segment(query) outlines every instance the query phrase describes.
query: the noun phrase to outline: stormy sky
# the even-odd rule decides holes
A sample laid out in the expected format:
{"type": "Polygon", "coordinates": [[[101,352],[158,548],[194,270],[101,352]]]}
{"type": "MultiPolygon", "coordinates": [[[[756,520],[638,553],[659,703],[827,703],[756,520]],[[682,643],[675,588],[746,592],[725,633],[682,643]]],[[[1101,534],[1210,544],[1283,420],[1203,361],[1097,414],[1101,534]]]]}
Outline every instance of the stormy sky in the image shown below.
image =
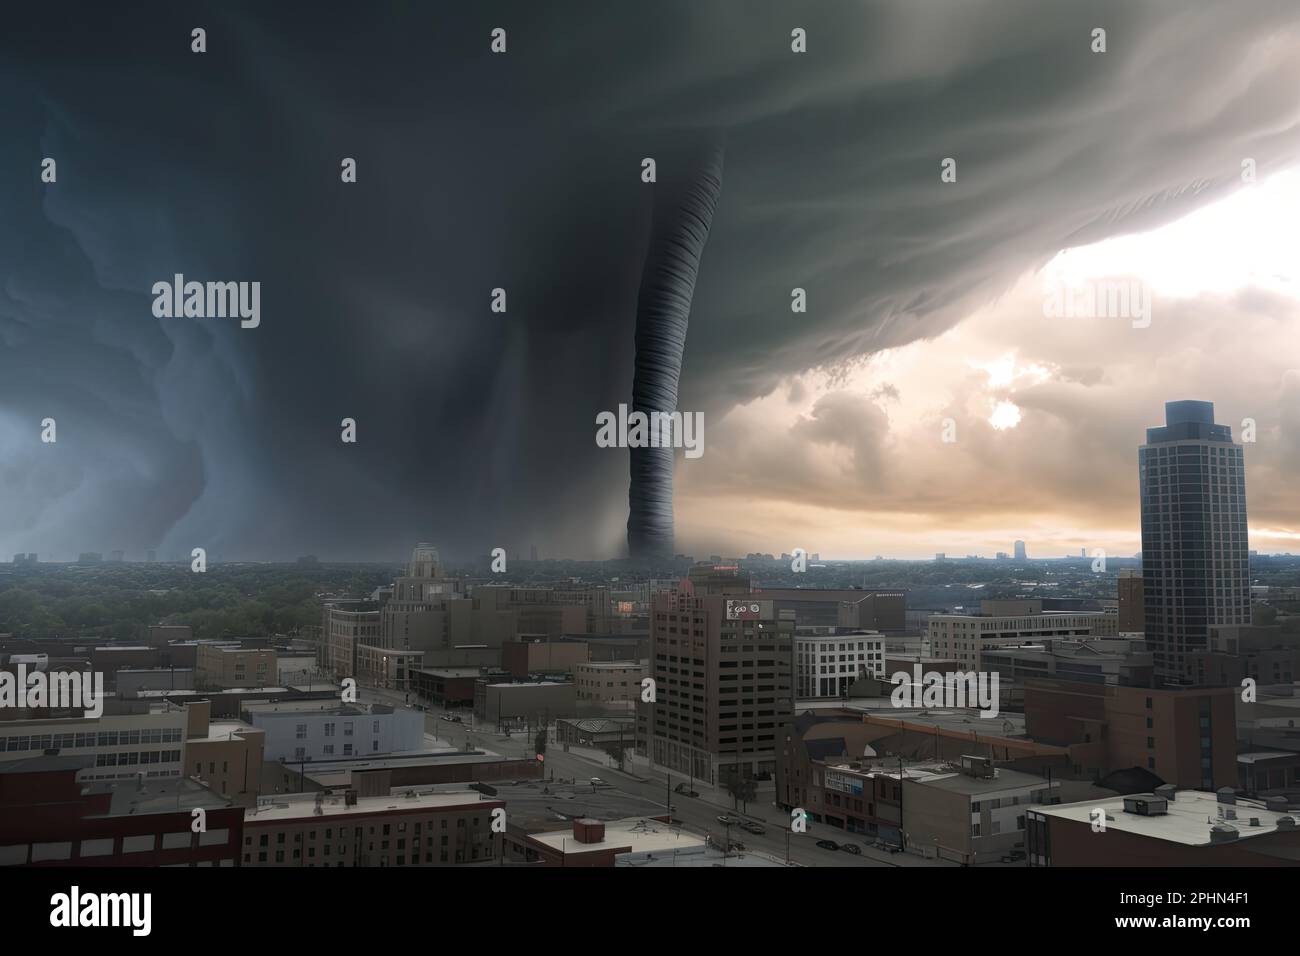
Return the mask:
{"type": "MultiPolygon", "coordinates": [[[[199,545],[226,559],[397,559],[423,539],[456,557],[536,544],[545,557],[622,554],[627,502],[627,451],[595,446],[595,415],[630,399],[633,323],[655,187],[641,183],[641,158],[656,157],[661,182],[672,182],[701,141],[722,134],[727,166],[692,310],[679,405],[706,413],[705,455],[677,464],[680,550],[788,550],[797,546],[840,556],[1008,550],[1013,536],[1062,552],[1093,545],[1136,551],[1136,446],[1171,398],[1216,400],[1222,421],[1258,420],[1259,441],[1246,447],[1253,547],[1281,551],[1300,526],[1292,479],[1300,452],[1296,295],[1253,276],[1201,288],[1150,277],[1210,267],[1150,262],[1112,237],[1149,233],[1282,177],[1300,154],[1300,9],[1293,2],[700,2],[408,3],[38,5],[7,13],[0,65],[0,555],[23,550],[62,560],[86,550],[185,554],[199,545]],[[1042,317],[1041,271],[1077,246],[1111,249],[1090,268],[1148,276],[1157,296],[1149,329],[1109,320],[1063,324],[1042,317]],[[151,285],[178,272],[193,280],[261,281],[261,323],[153,317],[151,285]],[[358,182],[340,183],[341,158],[357,158],[358,182]],[[507,29],[507,53],[489,52],[492,28],[507,29]],[[937,442],[942,418],[957,421],[957,442],[937,442]],[[791,288],[807,289],[808,312],[791,313],[791,288]],[[357,420],[357,444],[339,441],[343,417],[357,420]],[[57,183],[40,182],[42,158],[57,159],[57,183]],[[207,29],[207,53],[190,52],[193,27],[207,29]],[[490,311],[492,288],[507,289],[508,312],[490,311]],[[792,28],[806,29],[808,53],[791,52],[792,28]],[[957,182],[940,182],[940,162],[956,158],[957,182]],[[44,418],[57,420],[57,443],[40,442],[44,418]],[[1093,28],[1106,29],[1106,53],[1091,52],[1093,28]],[[1258,183],[1242,184],[1242,159],[1253,159],[1258,183]]],[[[1294,250],[1295,207],[1271,202],[1233,219],[1213,263],[1265,233],[1294,250]]]]}

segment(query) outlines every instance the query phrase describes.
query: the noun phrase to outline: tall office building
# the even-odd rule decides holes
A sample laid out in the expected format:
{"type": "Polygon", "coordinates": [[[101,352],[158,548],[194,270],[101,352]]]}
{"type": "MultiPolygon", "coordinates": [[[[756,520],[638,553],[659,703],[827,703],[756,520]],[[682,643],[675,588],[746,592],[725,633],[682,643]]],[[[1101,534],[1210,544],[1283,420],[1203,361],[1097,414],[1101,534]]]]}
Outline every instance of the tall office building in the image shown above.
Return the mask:
{"type": "Polygon", "coordinates": [[[657,764],[717,787],[734,774],[747,779],[774,771],[780,729],[794,716],[794,611],[778,611],[764,593],[752,591],[749,575],[731,566],[694,566],[676,591],[656,593],[652,599],[650,676],[655,680],[655,700],[638,708],[638,746],[657,764]]]}
{"type": "Polygon", "coordinates": [[[1145,637],[1153,653],[1156,680],[1178,684],[1198,684],[1194,654],[1211,650],[1210,629],[1222,625],[1247,625],[1250,621],[1247,526],[1242,445],[1233,443],[1230,426],[1214,424],[1213,403],[1198,401],[1166,402],[1166,425],[1147,429],[1147,443],[1139,449],[1145,637]]]}
{"type": "Polygon", "coordinates": [[[1027,560],[1026,543],[1022,540],[1017,540],[1014,544],[1014,560],[1021,561],[1027,560]]]}

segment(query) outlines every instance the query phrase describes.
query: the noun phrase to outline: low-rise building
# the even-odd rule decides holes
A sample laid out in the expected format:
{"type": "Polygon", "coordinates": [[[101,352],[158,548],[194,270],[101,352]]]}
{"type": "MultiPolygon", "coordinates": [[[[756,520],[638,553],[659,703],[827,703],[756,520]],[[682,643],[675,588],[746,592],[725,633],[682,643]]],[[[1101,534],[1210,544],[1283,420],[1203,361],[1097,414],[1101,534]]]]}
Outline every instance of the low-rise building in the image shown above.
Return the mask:
{"type": "Polygon", "coordinates": [[[980,757],[963,757],[957,771],[903,780],[901,825],[905,849],[964,864],[975,864],[997,860],[1013,852],[1025,850],[1027,813],[1036,806],[1053,803],[1053,789],[1060,785],[1040,777],[993,765],[991,759],[980,757]]]}
{"type": "Polygon", "coordinates": [[[274,649],[258,647],[245,647],[239,644],[202,643],[197,646],[195,668],[196,685],[201,689],[268,685],[277,681],[277,655],[274,649]]]}
{"type": "Polygon", "coordinates": [[[187,705],[186,774],[240,806],[254,806],[260,793],[265,739],[265,732],[238,720],[212,720],[210,702],[196,701],[187,705]]]}
{"type": "Polygon", "coordinates": [[[396,649],[361,643],[356,646],[356,677],[361,684],[403,691],[411,691],[412,674],[421,667],[425,651],[396,649]]]}
{"type": "Polygon", "coordinates": [[[484,672],[484,668],[476,666],[459,667],[426,667],[416,669],[412,674],[412,689],[419,699],[428,701],[436,707],[445,708],[472,707],[474,700],[474,690],[476,682],[484,672]]]}
{"type": "Polygon", "coordinates": [[[573,674],[577,665],[588,660],[589,646],[583,641],[533,634],[523,634],[516,640],[509,641],[501,645],[501,656],[502,668],[521,681],[532,675],[557,675],[561,676],[573,674]]]}
{"type": "Polygon", "coordinates": [[[549,681],[508,683],[492,683],[481,679],[476,682],[474,712],[477,720],[504,727],[538,727],[557,717],[574,715],[576,711],[576,691],[574,683],[549,681]]]}
{"type": "Polygon", "coordinates": [[[1155,792],[1044,807],[1031,807],[1028,812],[1027,853],[1030,866],[1132,866],[1193,867],[1216,866],[1295,866],[1300,857],[1300,808],[1281,797],[1263,801],[1240,798],[1225,788],[1216,793],[1161,786],[1155,792]]]}
{"type": "Polygon", "coordinates": [[[680,827],[652,818],[638,818],[607,822],[593,819],[579,818],[571,821],[570,828],[522,836],[521,841],[528,862],[545,866],[578,867],[609,867],[647,862],[656,857],[671,858],[674,853],[699,854],[706,850],[705,837],[685,831],[680,827]]]}
{"type": "Polygon", "coordinates": [[[424,744],[424,713],[410,709],[379,704],[341,704],[336,700],[305,700],[246,704],[243,719],[265,732],[265,759],[299,762],[422,750],[424,744]]]}
{"type": "Polygon", "coordinates": [[[437,866],[488,861],[497,857],[502,837],[493,834],[493,811],[505,807],[504,802],[475,791],[427,791],[407,790],[381,796],[358,796],[353,790],[342,793],[286,794],[262,799],[256,807],[245,811],[242,854],[243,866],[295,867],[340,866],[437,866]]]}
{"type": "Polygon", "coordinates": [[[1037,613],[1017,614],[937,614],[930,616],[928,624],[929,653],[934,656],[959,660],[966,670],[980,670],[984,668],[982,654],[987,650],[999,647],[1041,642],[1050,639],[1117,636],[1118,615],[1113,613],[1073,611],[1045,611],[1037,613]]]}
{"type": "Polygon", "coordinates": [[[592,717],[588,718],[564,718],[556,721],[556,742],[562,745],[604,749],[620,745],[631,751],[635,740],[635,719],[631,717],[621,718],[592,717]]]}
{"type": "Polygon", "coordinates": [[[92,757],[40,756],[0,763],[0,866],[65,866],[81,868],[115,866],[237,866],[244,812],[196,781],[183,778],[110,781],[85,784],[83,774],[92,768],[92,757]],[[203,810],[204,830],[194,832],[195,810],[203,810]]]}
{"type": "Polygon", "coordinates": [[[176,777],[182,775],[187,722],[185,709],[167,703],[153,704],[148,713],[111,715],[106,713],[99,718],[33,719],[0,723],[0,768],[7,761],[26,759],[54,751],[66,756],[89,756],[90,762],[80,770],[78,779],[82,781],[145,777],[176,777]]]}
{"type": "Polygon", "coordinates": [[[877,631],[867,631],[859,628],[807,626],[796,628],[794,637],[796,674],[795,693],[799,700],[846,696],[853,684],[863,677],[885,677],[885,636],[877,631]]]}
{"type": "Polygon", "coordinates": [[[580,707],[606,711],[620,711],[633,714],[640,695],[642,681],[648,674],[648,662],[640,661],[580,662],[573,666],[573,681],[575,685],[577,702],[580,707]]]}

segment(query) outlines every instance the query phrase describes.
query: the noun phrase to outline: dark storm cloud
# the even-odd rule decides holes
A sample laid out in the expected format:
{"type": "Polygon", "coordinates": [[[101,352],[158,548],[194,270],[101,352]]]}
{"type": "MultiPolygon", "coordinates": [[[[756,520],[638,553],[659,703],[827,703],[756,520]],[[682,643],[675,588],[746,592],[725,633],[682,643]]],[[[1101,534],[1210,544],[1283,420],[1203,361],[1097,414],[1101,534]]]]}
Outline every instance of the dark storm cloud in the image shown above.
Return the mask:
{"type": "Polygon", "coordinates": [[[638,181],[640,158],[654,155],[666,180],[704,132],[726,131],[728,169],[695,300],[682,384],[682,407],[714,413],[774,387],[783,375],[939,332],[1063,246],[1157,224],[1225,191],[1249,155],[1264,175],[1296,154],[1297,10],[1288,2],[1214,8],[1183,4],[906,3],[470,4],[154,6],[13,13],[0,67],[0,491],[0,549],[58,551],[159,548],[165,555],[201,545],[227,557],[388,557],[427,537],[455,555],[539,543],[544,554],[614,550],[626,515],[626,456],[594,447],[594,415],[630,397],[635,296],[649,232],[650,190],[638,181]],[[261,281],[262,325],[250,331],[229,320],[154,320],[149,286],[177,272],[199,279],[261,281]],[[59,159],[58,184],[37,182],[43,155],[59,159]],[[488,32],[508,28],[509,53],[490,55],[488,32]],[[39,421],[58,419],[59,443],[39,445],[39,421]],[[209,53],[189,53],[189,30],[207,27],[209,53]],[[358,159],[359,183],[339,183],[341,157],[358,159]],[[338,441],[343,416],[358,420],[358,445],[338,441]],[[790,53],[792,27],[808,29],[809,54],[790,53]],[[958,183],[939,184],[939,161],[957,158],[958,183]],[[1107,28],[1109,53],[1089,52],[1092,27],[1107,28]],[[809,313],[790,313],[792,287],[808,289],[809,313]],[[506,315],[488,309],[495,286],[509,293],[506,315]]]}

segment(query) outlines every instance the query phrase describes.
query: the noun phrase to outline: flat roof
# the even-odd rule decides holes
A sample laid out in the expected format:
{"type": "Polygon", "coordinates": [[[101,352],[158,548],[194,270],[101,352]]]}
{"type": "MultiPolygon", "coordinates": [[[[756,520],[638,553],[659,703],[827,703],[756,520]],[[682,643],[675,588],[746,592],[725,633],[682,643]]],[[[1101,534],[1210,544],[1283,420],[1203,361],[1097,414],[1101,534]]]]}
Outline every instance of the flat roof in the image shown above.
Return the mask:
{"type": "Polygon", "coordinates": [[[142,699],[151,698],[163,698],[171,696],[193,696],[206,697],[227,694],[283,694],[289,692],[289,688],[281,687],[257,687],[255,688],[225,688],[201,691],[189,688],[172,690],[151,688],[138,691],[137,696],[142,699]]]}
{"type": "MultiPolygon", "coordinates": [[[[667,813],[663,803],[624,792],[611,787],[594,787],[588,783],[567,784],[554,781],[529,780],[521,782],[488,781],[497,792],[497,799],[505,801],[509,809],[510,826],[532,834],[540,831],[571,830],[570,821],[576,818],[588,818],[607,821],[656,816],[667,813]]],[[[459,784],[434,785],[437,790],[455,789],[459,784]]]]}
{"type": "Polygon", "coordinates": [[[593,843],[583,843],[576,840],[572,828],[528,835],[530,839],[566,854],[578,854],[627,847],[626,852],[662,852],[677,849],[703,848],[705,840],[704,836],[684,831],[681,827],[646,818],[637,818],[606,822],[603,840],[593,843]]]}
{"type": "Polygon", "coordinates": [[[1261,752],[1239,753],[1236,760],[1240,763],[1252,763],[1264,760],[1283,758],[1300,758],[1300,753],[1295,752],[1271,751],[1261,752]]]}
{"type": "MultiPolygon", "coordinates": [[[[1174,799],[1167,802],[1167,812],[1161,815],[1149,816],[1124,812],[1124,797],[1119,797],[1052,806],[1030,806],[1027,812],[1091,825],[1093,809],[1103,808],[1107,814],[1106,828],[1190,846],[1205,846],[1211,843],[1211,826],[1219,824],[1229,825],[1237,831],[1239,839],[1247,839],[1278,831],[1277,821],[1285,815],[1300,822],[1300,813],[1293,811],[1278,812],[1265,809],[1261,802],[1238,797],[1235,805],[1219,804],[1215,793],[1191,790],[1179,790],[1174,799]],[[1237,819],[1230,821],[1219,817],[1220,808],[1235,810],[1237,819]],[[1259,826],[1250,826],[1251,819],[1259,820],[1259,826]]],[[[1131,794],[1128,798],[1158,799],[1155,794],[1131,794]]]]}
{"type": "Polygon", "coordinates": [[[596,662],[592,661],[582,662],[576,662],[573,666],[595,669],[625,669],[646,666],[647,662],[639,660],[627,660],[623,661],[606,661],[596,662]]]}
{"type": "Polygon", "coordinates": [[[332,794],[324,797],[320,806],[321,814],[316,813],[316,794],[291,794],[259,799],[258,807],[245,809],[244,822],[246,827],[260,823],[322,817],[341,817],[380,813],[390,810],[432,810],[447,809],[483,803],[492,806],[500,803],[499,799],[488,797],[480,792],[462,789],[452,791],[409,791],[399,794],[383,796],[360,796],[353,805],[348,805],[343,794],[332,794]]]}
{"type": "Polygon", "coordinates": [[[748,850],[726,854],[724,863],[724,855],[719,845],[703,846],[684,846],[675,846],[663,851],[632,851],[615,856],[615,867],[725,867],[729,868],[782,867],[789,865],[770,854],[748,850]]]}
{"type": "Polygon", "coordinates": [[[994,777],[987,778],[975,777],[965,773],[957,772],[920,781],[926,785],[951,792],[970,795],[1037,788],[1059,787],[1059,781],[1049,782],[1044,778],[1031,774],[1004,768],[996,768],[994,777]]]}
{"type": "Polygon", "coordinates": [[[335,716],[385,716],[400,710],[408,709],[392,705],[376,703],[344,703],[333,697],[315,699],[293,699],[277,701],[260,701],[250,702],[244,705],[245,711],[251,715],[268,717],[312,715],[335,716]]]}
{"type": "Polygon", "coordinates": [[[41,773],[71,770],[78,771],[95,766],[95,759],[94,755],[58,755],[54,756],[42,755],[4,761],[0,761],[0,774],[41,773]]]}
{"type": "Polygon", "coordinates": [[[259,729],[240,720],[220,720],[209,722],[208,733],[204,738],[192,737],[188,738],[189,744],[200,740],[217,741],[230,739],[233,734],[250,732],[265,733],[259,729]]]}
{"type": "Polygon", "coordinates": [[[82,793],[110,793],[112,797],[108,816],[137,815],[161,813],[186,813],[195,808],[218,809],[230,806],[230,801],[198,782],[187,777],[131,779],[91,782],[83,786],[82,793]]]}

